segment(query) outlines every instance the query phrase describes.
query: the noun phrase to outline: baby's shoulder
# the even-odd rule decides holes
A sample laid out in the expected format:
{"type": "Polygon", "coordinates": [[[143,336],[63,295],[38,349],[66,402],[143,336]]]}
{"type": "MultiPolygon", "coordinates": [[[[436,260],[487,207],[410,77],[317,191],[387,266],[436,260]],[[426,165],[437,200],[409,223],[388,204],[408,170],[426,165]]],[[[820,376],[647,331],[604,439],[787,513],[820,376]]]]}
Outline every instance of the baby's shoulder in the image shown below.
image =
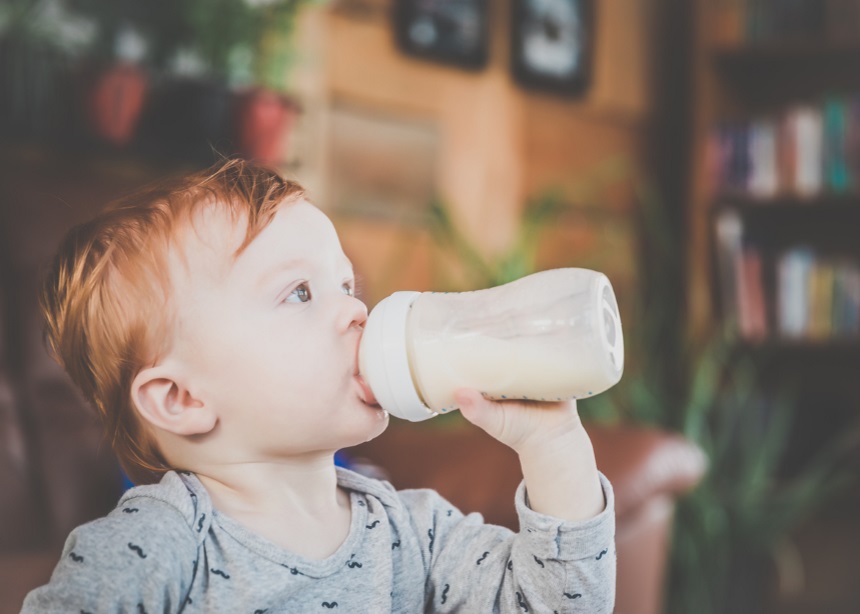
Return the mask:
{"type": "Polygon", "coordinates": [[[175,472],[168,472],[159,483],[131,488],[122,496],[117,505],[108,515],[84,526],[97,533],[109,533],[120,532],[127,535],[149,536],[152,532],[178,542],[193,543],[195,547],[206,538],[211,521],[212,513],[211,501],[205,490],[196,478],[190,474],[181,475],[175,472]]]}

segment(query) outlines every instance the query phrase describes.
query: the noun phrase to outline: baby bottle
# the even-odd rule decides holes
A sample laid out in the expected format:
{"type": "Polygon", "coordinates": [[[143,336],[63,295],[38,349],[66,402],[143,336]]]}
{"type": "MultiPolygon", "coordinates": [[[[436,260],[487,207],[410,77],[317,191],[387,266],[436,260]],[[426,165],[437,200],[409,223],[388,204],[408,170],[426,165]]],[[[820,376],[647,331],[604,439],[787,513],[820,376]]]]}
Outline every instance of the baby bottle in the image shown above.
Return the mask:
{"type": "Polygon", "coordinates": [[[600,393],[617,383],[622,375],[624,354],[622,332],[616,299],[609,280],[601,273],[577,267],[539,272],[498,287],[462,293],[428,292],[396,292],[378,303],[368,317],[359,350],[359,367],[363,378],[382,408],[397,417],[417,422],[458,408],[453,393],[463,387],[478,389],[488,398],[551,401],[584,398],[600,393]]]}

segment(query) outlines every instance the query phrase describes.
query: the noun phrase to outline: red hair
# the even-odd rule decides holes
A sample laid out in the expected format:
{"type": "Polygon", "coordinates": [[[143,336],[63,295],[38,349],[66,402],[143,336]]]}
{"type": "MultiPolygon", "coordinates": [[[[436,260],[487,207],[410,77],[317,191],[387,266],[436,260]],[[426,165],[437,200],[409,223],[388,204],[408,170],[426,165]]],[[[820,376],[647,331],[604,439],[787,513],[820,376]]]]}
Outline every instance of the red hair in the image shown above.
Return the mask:
{"type": "Polygon", "coordinates": [[[134,410],[130,393],[132,381],[142,368],[155,363],[170,347],[170,332],[174,317],[167,263],[171,245],[199,208],[208,204],[224,210],[235,220],[248,220],[245,238],[234,255],[238,255],[269,223],[280,206],[304,198],[304,188],[270,169],[239,159],[225,160],[206,170],[145,188],[110,204],[93,219],[68,231],[42,284],[41,305],[46,321],[46,340],[53,355],[100,414],[119,463],[134,483],[156,482],[170,468],[134,410]]]}

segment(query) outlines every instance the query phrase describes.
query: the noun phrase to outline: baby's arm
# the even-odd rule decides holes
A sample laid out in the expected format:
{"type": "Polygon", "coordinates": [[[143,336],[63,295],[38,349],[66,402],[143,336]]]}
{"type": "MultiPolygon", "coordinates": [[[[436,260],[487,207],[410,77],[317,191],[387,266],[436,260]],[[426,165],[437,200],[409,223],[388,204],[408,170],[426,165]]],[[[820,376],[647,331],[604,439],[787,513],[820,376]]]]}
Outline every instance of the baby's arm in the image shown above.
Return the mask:
{"type": "Polygon", "coordinates": [[[477,391],[460,390],[457,397],[463,415],[471,422],[518,453],[525,481],[529,505],[534,511],[564,520],[581,521],[594,517],[604,509],[605,503],[591,441],[580,420],[575,401],[552,403],[520,402],[510,401],[496,402],[485,399],[477,391]]]}
{"type": "Polygon", "coordinates": [[[136,505],[132,502],[116,509],[108,516],[77,528],[68,537],[61,557],[48,584],[32,591],[25,600],[22,612],[26,614],[45,612],[180,612],[194,576],[197,553],[196,540],[179,512],[166,503],[150,500],[144,505],[136,505]]]}
{"type": "Polygon", "coordinates": [[[479,514],[463,515],[433,491],[401,491],[400,495],[409,510],[414,531],[421,546],[426,576],[425,611],[440,614],[447,612],[481,612],[507,614],[527,612],[609,614],[613,611],[615,594],[614,504],[611,486],[605,479],[601,482],[606,496],[606,509],[595,517],[583,522],[569,522],[537,513],[526,505],[524,485],[517,490],[516,504],[520,522],[520,532],[515,534],[506,528],[484,524],[479,514]]]}

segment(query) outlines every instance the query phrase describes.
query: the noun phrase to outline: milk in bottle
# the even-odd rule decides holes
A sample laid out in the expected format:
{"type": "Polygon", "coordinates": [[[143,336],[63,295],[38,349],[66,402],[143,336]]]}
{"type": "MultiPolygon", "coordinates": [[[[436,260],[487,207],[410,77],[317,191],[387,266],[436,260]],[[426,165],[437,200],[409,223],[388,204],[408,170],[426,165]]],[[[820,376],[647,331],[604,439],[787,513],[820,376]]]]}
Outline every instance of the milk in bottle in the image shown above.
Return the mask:
{"type": "Polygon", "coordinates": [[[360,372],[381,406],[394,416],[419,421],[457,408],[453,394],[460,387],[476,388],[489,398],[552,401],[593,396],[617,383],[623,371],[623,340],[617,304],[611,285],[605,275],[588,269],[566,268],[537,273],[499,287],[464,293],[397,292],[380,302],[369,315],[359,352],[360,372]]]}

